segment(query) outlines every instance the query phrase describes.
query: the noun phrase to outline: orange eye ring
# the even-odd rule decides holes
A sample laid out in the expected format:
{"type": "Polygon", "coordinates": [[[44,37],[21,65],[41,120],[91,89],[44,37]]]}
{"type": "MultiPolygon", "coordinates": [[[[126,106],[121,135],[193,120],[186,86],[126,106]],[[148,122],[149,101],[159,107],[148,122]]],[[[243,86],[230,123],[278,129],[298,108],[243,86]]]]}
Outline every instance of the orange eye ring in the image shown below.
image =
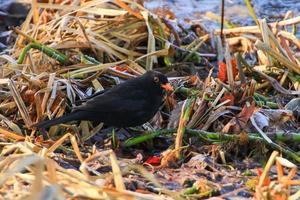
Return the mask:
{"type": "Polygon", "coordinates": [[[159,82],[159,78],[158,77],[154,77],[154,82],[157,83],[159,82]]]}

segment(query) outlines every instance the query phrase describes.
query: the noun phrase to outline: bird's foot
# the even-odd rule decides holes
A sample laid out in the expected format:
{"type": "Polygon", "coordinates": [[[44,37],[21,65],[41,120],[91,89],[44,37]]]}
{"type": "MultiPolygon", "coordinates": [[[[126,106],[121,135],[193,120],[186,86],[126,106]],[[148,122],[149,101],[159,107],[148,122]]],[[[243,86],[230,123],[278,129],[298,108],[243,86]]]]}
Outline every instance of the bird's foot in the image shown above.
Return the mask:
{"type": "Polygon", "coordinates": [[[44,129],[40,129],[41,135],[42,133],[43,140],[45,140],[49,139],[49,136],[45,129],[43,128],[44,129]]]}

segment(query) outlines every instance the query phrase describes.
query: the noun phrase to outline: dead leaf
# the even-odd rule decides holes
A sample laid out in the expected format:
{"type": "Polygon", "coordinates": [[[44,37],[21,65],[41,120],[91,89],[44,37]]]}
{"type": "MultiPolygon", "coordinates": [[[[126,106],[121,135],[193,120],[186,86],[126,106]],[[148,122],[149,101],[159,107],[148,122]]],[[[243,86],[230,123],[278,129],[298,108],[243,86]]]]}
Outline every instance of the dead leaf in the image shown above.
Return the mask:
{"type": "Polygon", "coordinates": [[[235,117],[230,120],[225,126],[222,131],[222,132],[227,133],[231,132],[234,133],[240,133],[246,126],[255,109],[255,103],[253,100],[252,103],[249,105],[246,103],[241,112],[235,117]]]}

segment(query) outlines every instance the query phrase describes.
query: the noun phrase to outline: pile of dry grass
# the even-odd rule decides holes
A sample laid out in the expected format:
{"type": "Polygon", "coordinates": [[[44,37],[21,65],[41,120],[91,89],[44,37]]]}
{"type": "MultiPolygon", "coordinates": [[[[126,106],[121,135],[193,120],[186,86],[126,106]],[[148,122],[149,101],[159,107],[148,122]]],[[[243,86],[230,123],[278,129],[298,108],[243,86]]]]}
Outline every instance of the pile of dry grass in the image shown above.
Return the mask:
{"type": "MultiPolygon", "coordinates": [[[[172,70],[171,62],[174,57],[174,44],[170,42],[173,37],[179,41],[178,34],[169,22],[146,10],[141,4],[131,0],[119,1],[96,0],[92,1],[59,1],[55,4],[33,1],[32,8],[20,30],[14,29],[19,35],[10,55],[1,55],[0,80],[0,107],[1,111],[0,146],[0,195],[5,199],[69,199],[164,199],[179,198],[178,192],[171,192],[155,180],[154,176],[131,161],[120,160],[121,168],[113,150],[100,150],[94,146],[87,150],[78,146],[77,141],[81,144],[101,130],[102,124],[95,126],[87,122],[82,122],[79,127],[68,127],[67,131],[81,132],[80,140],[70,133],[59,136],[61,130],[56,127],[50,129],[49,134],[54,140],[43,141],[31,127],[33,123],[61,116],[68,111],[68,105],[75,106],[75,99],[83,99],[95,92],[119,82],[139,75],[157,66],[158,58],[162,58],[164,68],[172,70]],[[126,190],[122,174],[133,170],[159,188],[160,195],[144,191],[134,192],[126,190]],[[92,168],[100,160],[112,169],[112,173],[102,174],[92,168]],[[67,166],[63,167],[61,160],[68,158],[77,163],[78,169],[71,169],[67,166]],[[65,147],[66,140],[72,145],[72,149],[65,147]],[[104,76],[109,80],[100,81],[104,76]]],[[[176,48],[189,53],[180,61],[184,62],[198,51],[201,46],[212,41],[216,42],[219,57],[224,55],[227,65],[219,63],[219,79],[212,76],[212,70],[203,81],[196,76],[172,78],[180,87],[176,91],[185,97],[184,101],[171,116],[169,125],[174,122],[176,130],[171,132],[176,132],[175,149],[165,152],[161,167],[167,167],[172,162],[178,162],[183,150],[183,139],[186,132],[201,134],[198,138],[221,143],[223,137],[216,137],[216,133],[222,132],[227,134],[223,138],[238,138],[243,142],[247,141],[246,133],[254,129],[260,134],[251,135],[253,140],[263,141],[273,148],[282,150],[285,154],[300,162],[299,157],[288,149],[285,150],[271,140],[264,127],[276,127],[277,132],[285,131],[287,126],[283,126],[287,122],[293,127],[299,127],[291,111],[283,108],[282,104],[265,97],[270,91],[283,95],[299,95],[299,85],[300,63],[296,53],[300,47],[300,41],[293,34],[286,31],[284,27],[300,23],[300,16],[269,25],[263,20],[256,26],[227,29],[223,32],[227,38],[223,49],[218,30],[213,34],[201,33],[198,38],[187,45],[182,45],[176,48]],[[242,54],[255,55],[258,61],[252,66],[248,65],[242,54]],[[234,59],[230,52],[236,52],[234,59]],[[260,121],[267,122],[262,127],[260,121]],[[241,134],[235,137],[230,134],[241,134]]],[[[299,140],[297,129],[292,129],[294,142],[299,140]]],[[[156,131],[155,136],[147,137],[151,139],[158,135],[156,131]]],[[[220,152],[219,157],[226,161],[220,152]]],[[[205,195],[212,193],[204,191],[205,195]]]]}

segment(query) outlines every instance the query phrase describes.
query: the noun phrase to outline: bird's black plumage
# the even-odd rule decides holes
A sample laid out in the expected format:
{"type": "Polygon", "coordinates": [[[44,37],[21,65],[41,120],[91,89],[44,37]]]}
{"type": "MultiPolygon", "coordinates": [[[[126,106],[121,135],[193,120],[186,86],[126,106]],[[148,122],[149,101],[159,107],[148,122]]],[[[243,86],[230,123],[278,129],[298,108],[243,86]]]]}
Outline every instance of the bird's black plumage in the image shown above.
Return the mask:
{"type": "Polygon", "coordinates": [[[159,72],[151,71],[147,71],[144,75],[127,81],[114,87],[107,91],[98,95],[95,95],[83,104],[77,107],[75,107],[71,113],[61,117],[36,124],[35,127],[43,129],[58,124],[78,120],[84,120],[96,122],[102,122],[108,126],[121,127],[131,127],[140,125],[146,122],[152,118],[158,110],[163,100],[164,92],[164,88],[168,83],[168,78],[159,72]]]}

